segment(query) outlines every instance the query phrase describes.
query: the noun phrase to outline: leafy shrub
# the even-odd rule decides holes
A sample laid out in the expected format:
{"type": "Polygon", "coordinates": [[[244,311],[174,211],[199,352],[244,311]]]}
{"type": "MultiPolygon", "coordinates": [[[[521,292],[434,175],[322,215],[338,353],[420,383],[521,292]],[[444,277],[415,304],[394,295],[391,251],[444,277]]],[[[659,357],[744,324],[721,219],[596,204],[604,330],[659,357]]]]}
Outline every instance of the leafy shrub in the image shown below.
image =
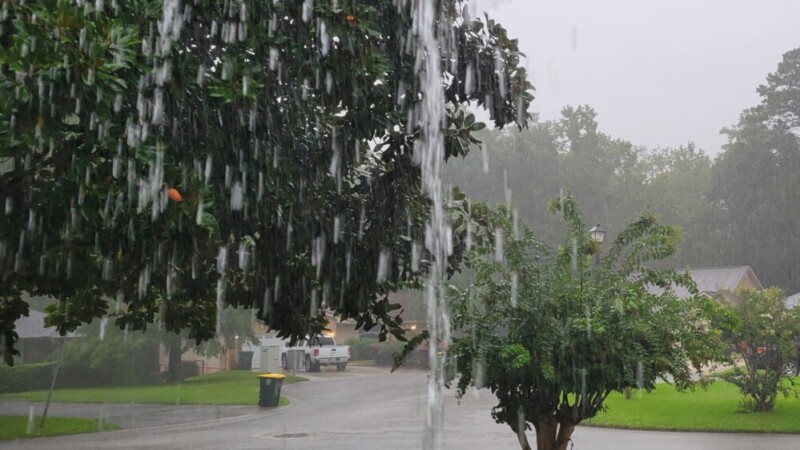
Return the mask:
{"type": "Polygon", "coordinates": [[[396,340],[388,340],[382,343],[373,344],[377,349],[376,363],[380,365],[393,365],[395,361],[395,356],[403,353],[404,343],[396,340]]]}
{"type": "Polygon", "coordinates": [[[737,301],[726,305],[728,315],[722,326],[728,339],[745,362],[744,367],[734,366],[731,372],[725,375],[723,379],[739,387],[744,399],[739,405],[745,410],[759,412],[772,411],[779,396],[789,397],[798,395],[793,377],[784,372],[784,365],[796,360],[797,349],[793,338],[800,327],[800,322],[796,313],[786,308],[783,291],[777,288],[770,288],[762,291],[739,290],[735,293],[737,301]],[[763,355],[758,351],[754,351],[760,347],[764,349],[763,355]]]}
{"type": "Polygon", "coordinates": [[[34,364],[20,364],[13,366],[4,366],[0,367],[0,393],[20,392],[48,388],[55,365],[54,363],[36,363],[34,364]]]}
{"type": "MultiPolygon", "coordinates": [[[[351,360],[374,360],[377,364],[384,365],[394,365],[396,356],[402,354],[405,343],[393,339],[381,342],[376,338],[361,338],[353,337],[348,339],[345,343],[351,347],[351,360]]],[[[420,345],[406,356],[402,365],[427,368],[428,364],[427,346],[420,345]]]]}
{"type": "Polygon", "coordinates": [[[345,343],[350,346],[351,356],[351,360],[375,360],[377,356],[377,349],[373,346],[379,342],[376,338],[368,338],[350,337],[345,343]]]}
{"type": "MultiPolygon", "coordinates": [[[[157,372],[134,371],[132,376],[127,377],[120,373],[126,368],[115,369],[107,367],[93,368],[82,365],[68,365],[62,364],[56,382],[56,389],[98,387],[127,384],[147,384],[159,381],[157,372]]],[[[0,394],[18,392],[49,389],[56,363],[52,362],[25,364],[18,364],[14,366],[0,366],[0,394]]],[[[194,365],[186,369],[187,376],[197,375],[198,368],[194,365]]]]}
{"type": "Polygon", "coordinates": [[[157,332],[134,332],[126,333],[110,323],[101,333],[99,320],[80,328],[79,332],[84,336],[67,341],[64,351],[62,367],[57,383],[59,387],[85,387],[118,386],[155,383],[160,381],[158,360],[159,342],[157,332]],[[99,335],[105,336],[102,340],[99,335]]]}

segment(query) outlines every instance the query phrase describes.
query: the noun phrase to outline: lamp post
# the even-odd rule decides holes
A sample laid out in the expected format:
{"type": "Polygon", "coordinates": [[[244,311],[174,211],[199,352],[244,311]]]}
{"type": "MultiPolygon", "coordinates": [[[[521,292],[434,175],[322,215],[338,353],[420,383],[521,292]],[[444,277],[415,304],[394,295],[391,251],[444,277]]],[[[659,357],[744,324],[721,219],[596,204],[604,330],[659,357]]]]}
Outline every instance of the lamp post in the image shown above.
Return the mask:
{"type": "MultiPolygon", "coordinates": [[[[597,225],[589,230],[589,232],[591,239],[601,246],[603,242],[607,231],[608,230],[604,229],[599,223],[597,225]]],[[[595,255],[595,264],[599,264],[599,249],[595,255]]]]}
{"type": "Polygon", "coordinates": [[[592,239],[599,244],[602,244],[607,231],[598,223],[597,225],[589,230],[589,233],[592,239]]]}

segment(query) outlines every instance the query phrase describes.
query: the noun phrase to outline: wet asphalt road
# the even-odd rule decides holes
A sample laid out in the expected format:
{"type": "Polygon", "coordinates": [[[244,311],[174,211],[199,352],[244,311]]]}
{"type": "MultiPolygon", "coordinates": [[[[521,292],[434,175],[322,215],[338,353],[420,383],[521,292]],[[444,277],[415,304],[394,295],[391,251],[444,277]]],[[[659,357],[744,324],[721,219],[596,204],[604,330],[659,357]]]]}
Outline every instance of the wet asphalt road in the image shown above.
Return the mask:
{"type": "MultiPolygon", "coordinates": [[[[50,414],[105,418],[126,428],[119,431],[61,437],[32,439],[0,443],[0,449],[370,449],[414,449],[422,447],[422,436],[427,413],[426,372],[408,370],[390,374],[385,369],[368,367],[349,367],[346,372],[327,371],[309,376],[311,381],[284,386],[283,394],[293,401],[289,408],[263,409],[253,406],[191,406],[171,407],[160,405],[54,405],[50,414]]],[[[649,432],[579,427],[573,436],[575,450],[693,450],[720,449],[743,450],[763,449],[778,450],[800,449],[800,436],[699,433],[649,432]]],[[[445,423],[440,442],[442,449],[518,449],[516,438],[508,427],[494,423],[489,412],[494,402],[490,392],[470,393],[458,404],[452,393],[446,392],[445,423]]],[[[0,414],[26,414],[31,405],[22,402],[0,402],[0,414]]]]}

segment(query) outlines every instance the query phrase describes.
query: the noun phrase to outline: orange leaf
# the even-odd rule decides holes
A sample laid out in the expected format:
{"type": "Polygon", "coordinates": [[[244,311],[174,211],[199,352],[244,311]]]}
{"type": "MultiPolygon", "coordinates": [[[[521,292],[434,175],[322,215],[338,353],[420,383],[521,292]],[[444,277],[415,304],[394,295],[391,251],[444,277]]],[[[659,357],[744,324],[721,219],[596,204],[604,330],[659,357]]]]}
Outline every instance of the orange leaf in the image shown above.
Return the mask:
{"type": "Polygon", "coordinates": [[[169,188],[168,191],[168,195],[170,199],[176,202],[181,202],[182,200],[182,196],[178,190],[174,188],[169,188]]]}

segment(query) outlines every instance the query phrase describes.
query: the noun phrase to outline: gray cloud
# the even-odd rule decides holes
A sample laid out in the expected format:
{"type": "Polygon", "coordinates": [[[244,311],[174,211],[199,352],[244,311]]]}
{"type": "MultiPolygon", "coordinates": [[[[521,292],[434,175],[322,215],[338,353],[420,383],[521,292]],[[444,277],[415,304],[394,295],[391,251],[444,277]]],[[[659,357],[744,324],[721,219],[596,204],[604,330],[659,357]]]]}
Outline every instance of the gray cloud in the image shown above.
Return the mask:
{"type": "Polygon", "coordinates": [[[800,45],[800,2],[793,0],[734,1],[715,0],[689,1],[583,0],[550,1],[536,0],[479,0],[473,6],[474,13],[486,10],[519,40],[521,49],[528,57],[527,65],[537,90],[533,108],[545,119],[556,118],[564,105],[589,104],[597,110],[601,129],[615,136],[627,139],[638,145],[655,146],[676,146],[691,141],[711,155],[717,154],[725,140],[718,130],[736,122],[742,110],[759,102],[755,90],[776,67],[783,53],[800,45]]]}

